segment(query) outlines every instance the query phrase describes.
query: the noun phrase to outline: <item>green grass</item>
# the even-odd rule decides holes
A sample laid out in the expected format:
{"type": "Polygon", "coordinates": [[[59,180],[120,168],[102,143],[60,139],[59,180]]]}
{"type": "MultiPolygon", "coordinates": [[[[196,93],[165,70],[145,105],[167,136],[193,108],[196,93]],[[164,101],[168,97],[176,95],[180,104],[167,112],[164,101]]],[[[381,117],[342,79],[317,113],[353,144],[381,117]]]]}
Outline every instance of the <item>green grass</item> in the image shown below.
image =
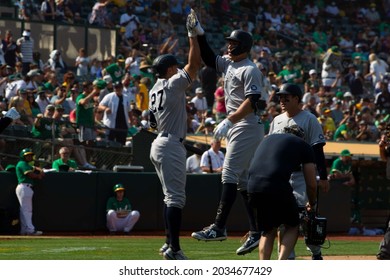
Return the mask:
{"type": "MultiPolygon", "coordinates": [[[[159,260],[158,250],[164,242],[163,237],[149,237],[145,238],[132,236],[100,236],[91,238],[87,237],[48,237],[14,237],[0,238],[0,260],[115,260],[159,260]]],[[[222,242],[206,242],[198,241],[184,236],[181,240],[181,246],[185,253],[190,259],[197,260],[254,260],[258,259],[258,250],[244,256],[236,256],[235,251],[240,245],[239,238],[231,238],[222,242]]],[[[323,254],[326,259],[326,255],[366,255],[373,256],[377,253],[379,242],[375,241],[349,241],[333,240],[329,249],[323,249],[323,254]]],[[[310,256],[302,239],[299,239],[296,248],[296,253],[298,257],[310,256]]]]}

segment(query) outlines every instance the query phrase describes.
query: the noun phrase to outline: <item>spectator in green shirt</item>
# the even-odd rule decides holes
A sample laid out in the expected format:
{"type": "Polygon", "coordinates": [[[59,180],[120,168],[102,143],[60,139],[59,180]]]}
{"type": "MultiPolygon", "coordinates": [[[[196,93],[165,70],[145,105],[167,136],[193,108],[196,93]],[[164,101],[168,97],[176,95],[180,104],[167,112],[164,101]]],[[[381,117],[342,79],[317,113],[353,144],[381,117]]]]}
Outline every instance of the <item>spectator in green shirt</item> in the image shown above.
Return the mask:
{"type": "Polygon", "coordinates": [[[347,121],[347,122],[340,125],[336,130],[334,134],[333,140],[338,141],[344,141],[354,139],[354,128],[356,121],[355,123],[354,117],[350,117],[347,121]]]}
{"type": "MultiPolygon", "coordinates": [[[[79,132],[79,140],[82,145],[79,146],[77,150],[80,154],[78,158],[87,159],[86,152],[83,146],[93,146],[96,139],[96,133],[94,111],[94,97],[98,97],[101,89],[106,83],[100,79],[97,83],[93,84],[92,82],[88,81],[83,82],[82,86],[84,91],[77,97],[76,102],[76,122],[78,126],[79,132]]],[[[82,164],[83,168],[94,169],[97,167],[87,162],[79,162],[82,164]]]]}
{"type": "Polygon", "coordinates": [[[79,168],[78,167],[76,161],[70,159],[70,149],[67,147],[62,147],[59,151],[60,158],[52,162],[52,168],[56,170],[57,171],[74,171],[79,168]]]}
{"type": "Polygon", "coordinates": [[[299,70],[294,69],[294,63],[291,59],[287,61],[286,65],[283,70],[279,72],[276,79],[282,83],[286,83],[301,84],[302,82],[302,78],[301,74],[299,70]]]}
{"type": "Polygon", "coordinates": [[[34,138],[43,139],[41,140],[51,139],[55,139],[60,137],[60,132],[59,127],[54,121],[53,117],[55,109],[55,105],[50,104],[46,106],[46,108],[44,114],[38,114],[34,122],[34,124],[32,128],[32,134],[34,138]]]}
{"type": "Polygon", "coordinates": [[[105,68],[104,67],[102,74],[104,75],[102,76],[109,75],[110,75],[114,84],[116,82],[118,81],[121,81],[125,73],[125,69],[124,71],[125,65],[125,58],[122,56],[124,55],[118,55],[116,59],[116,62],[109,65],[105,68]]]}

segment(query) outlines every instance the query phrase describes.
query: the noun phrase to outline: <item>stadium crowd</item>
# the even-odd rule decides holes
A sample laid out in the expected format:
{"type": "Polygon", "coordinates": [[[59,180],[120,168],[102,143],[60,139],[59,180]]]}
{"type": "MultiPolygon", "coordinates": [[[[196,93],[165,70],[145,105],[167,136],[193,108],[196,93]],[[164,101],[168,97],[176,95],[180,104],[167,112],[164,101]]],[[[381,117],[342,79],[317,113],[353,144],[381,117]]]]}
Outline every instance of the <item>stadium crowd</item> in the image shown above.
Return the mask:
{"type": "MultiPolygon", "coordinates": [[[[148,118],[148,93],[155,81],[151,66],[154,58],[159,54],[172,53],[185,64],[188,49],[181,42],[188,39],[185,32],[185,19],[191,8],[196,9],[204,26],[214,36],[207,38],[213,47],[222,54],[226,51],[223,40],[233,29],[241,29],[252,34],[254,42],[251,52],[251,58],[263,73],[264,91],[268,96],[267,107],[260,118],[267,128],[273,118],[282,112],[275,92],[285,82],[298,84],[305,93],[302,106],[318,117],[328,141],[344,141],[378,142],[390,116],[390,1],[302,1],[243,1],[193,1],[189,0],[145,1],[100,0],[95,3],[88,1],[61,0],[29,1],[13,1],[18,9],[19,20],[58,21],[71,24],[85,23],[100,27],[115,28],[120,36],[117,46],[117,53],[105,58],[89,57],[85,49],[80,49],[73,65],[67,65],[62,58],[60,49],[53,50],[48,57],[41,57],[32,30],[24,30],[22,36],[0,29],[0,112],[14,106],[22,116],[14,125],[24,125],[30,127],[34,138],[49,139],[53,137],[51,125],[45,125],[45,121],[55,118],[62,121],[55,130],[55,138],[67,139],[64,143],[78,143],[77,103],[81,95],[87,96],[91,94],[93,118],[98,140],[108,140],[111,131],[125,129],[111,124],[107,115],[107,107],[100,102],[119,86],[130,102],[127,130],[128,139],[119,145],[129,144],[130,137],[142,128],[149,129],[148,118]],[[86,1],[90,5],[89,11],[85,11],[86,1]]],[[[212,134],[212,128],[225,117],[223,90],[223,80],[211,69],[204,66],[188,91],[188,134],[212,134]]],[[[82,154],[77,156],[78,164],[88,167],[87,159],[82,154]]]]}

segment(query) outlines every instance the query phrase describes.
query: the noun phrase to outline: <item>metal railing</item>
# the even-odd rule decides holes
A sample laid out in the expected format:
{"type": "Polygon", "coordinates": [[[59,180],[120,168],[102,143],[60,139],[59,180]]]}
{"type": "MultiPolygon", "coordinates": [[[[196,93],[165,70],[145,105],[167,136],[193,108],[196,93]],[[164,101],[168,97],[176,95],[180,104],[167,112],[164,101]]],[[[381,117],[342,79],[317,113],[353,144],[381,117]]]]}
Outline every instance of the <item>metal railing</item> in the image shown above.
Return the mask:
{"type": "MultiPolygon", "coordinates": [[[[113,170],[115,165],[130,165],[133,159],[133,151],[132,146],[123,146],[119,143],[101,138],[97,138],[93,145],[87,146],[80,144],[77,139],[77,135],[73,135],[69,138],[54,138],[44,140],[32,137],[30,126],[16,125],[11,125],[0,135],[0,139],[5,143],[5,146],[0,154],[2,167],[5,167],[9,164],[16,164],[19,159],[19,154],[22,149],[27,148],[31,148],[35,155],[36,164],[44,168],[51,168],[53,161],[60,157],[58,153],[60,148],[65,146],[70,148],[73,152],[70,159],[76,159],[74,151],[78,149],[85,149],[87,162],[95,166],[99,170],[113,170]]],[[[81,170],[83,168],[80,162],[78,162],[81,170]]]]}

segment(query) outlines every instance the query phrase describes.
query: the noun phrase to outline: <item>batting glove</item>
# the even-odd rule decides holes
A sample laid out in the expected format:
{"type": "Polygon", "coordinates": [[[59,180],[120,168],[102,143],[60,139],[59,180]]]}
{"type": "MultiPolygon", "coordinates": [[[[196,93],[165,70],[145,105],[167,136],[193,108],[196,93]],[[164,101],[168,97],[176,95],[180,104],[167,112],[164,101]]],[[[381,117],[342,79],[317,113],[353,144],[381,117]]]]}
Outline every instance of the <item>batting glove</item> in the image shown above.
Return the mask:
{"type": "Polygon", "coordinates": [[[13,107],[9,109],[4,115],[4,117],[7,117],[12,119],[13,120],[19,119],[20,118],[20,114],[18,112],[15,107],[13,107]]]}
{"type": "Polygon", "coordinates": [[[188,37],[195,37],[198,35],[203,35],[204,33],[204,31],[200,24],[200,23],[194,10],[192,8],[191,10],[188,16],[187,15],[187,20],[186,25],[188,33],[188,37]]]}
{"type": "Polygon", "coordinates": [[[226,117],[222,122],[218,124],[216,128],[215,128],[213,132],[214,132],[214,138],[220,140],[224,138],[226,138],[227,134],[229,130],[229,129],[233,127],[233,123],[229,120],[226,117]]]}

